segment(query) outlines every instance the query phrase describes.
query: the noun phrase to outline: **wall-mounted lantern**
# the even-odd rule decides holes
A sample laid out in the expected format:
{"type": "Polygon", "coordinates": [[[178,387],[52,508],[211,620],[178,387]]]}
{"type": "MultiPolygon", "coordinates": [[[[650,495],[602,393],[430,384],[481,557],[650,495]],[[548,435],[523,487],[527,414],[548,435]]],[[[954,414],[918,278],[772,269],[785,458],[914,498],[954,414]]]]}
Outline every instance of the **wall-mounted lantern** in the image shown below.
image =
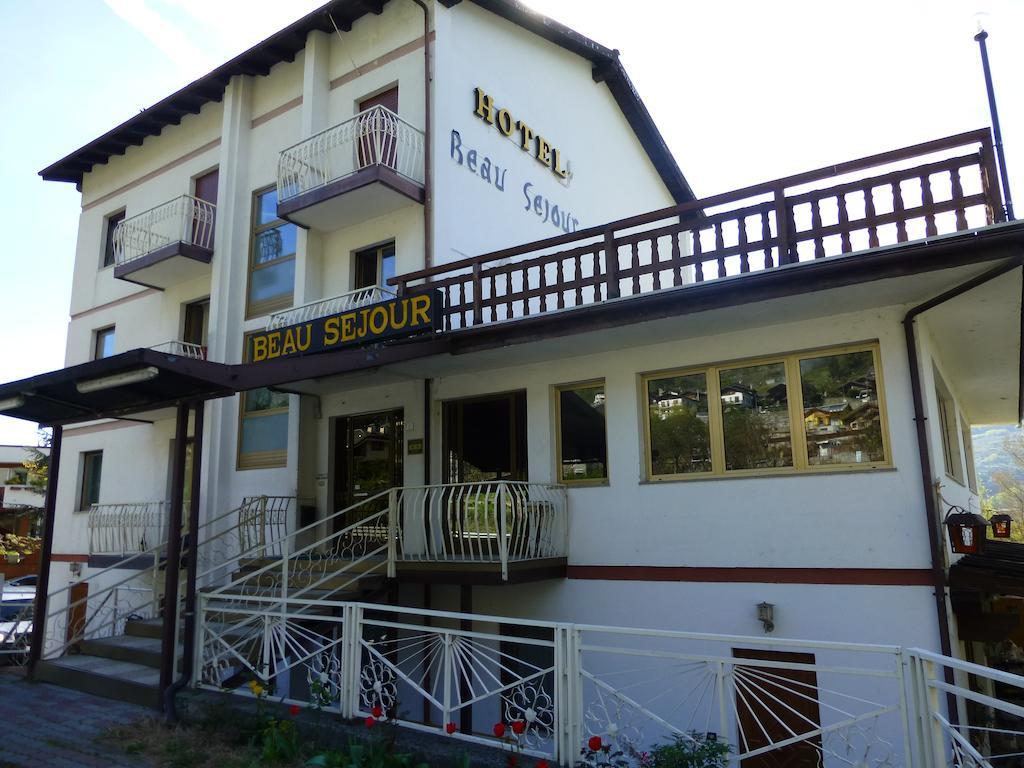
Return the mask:
{"type": "Polygon", "coordinates": [[[945,523],[951,547],[954,553],[961,554],[976,554],[983,551],[988,521],[979,514],[969,512],[958,506],[951,506],[945,518],[945,523]]]}
{"type": "Polygon", "coordinates": [[[7,564],[16,565],[20,563],[22,558],[21,554],[17,552],[8,552],[5,557],[7,564]]]}
{"type": "Polygon", "coordinates": [[[1007,513],[996,513],[990,519],[994,539],[995,538],[1001,538],[1003,539],[1010,538],[1012,519],[1007,513]]]}
{"type": "Polygon", "coordinates": [[[775,629],[774,620],[774,604],[763,602],[757,605],[757,619],[761,622],[766,633],[770,633],[775,629]]]}

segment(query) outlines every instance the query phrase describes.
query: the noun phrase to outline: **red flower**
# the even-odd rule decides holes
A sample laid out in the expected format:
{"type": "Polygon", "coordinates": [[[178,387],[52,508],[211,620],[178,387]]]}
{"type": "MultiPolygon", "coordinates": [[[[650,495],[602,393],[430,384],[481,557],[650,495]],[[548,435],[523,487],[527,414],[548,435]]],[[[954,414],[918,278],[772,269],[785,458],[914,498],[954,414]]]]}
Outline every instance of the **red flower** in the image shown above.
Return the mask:
{"type": "Polygon", "coordinates": [[[595,752],[599,751],[602,747],[602,741],[601,737],[596,735],[591,737],[588,741],[588,747],[590,751],[595,752]]]}
{"type": "Polygon", "coordinates": [[[457,725],[453,722],[449,722],[445,727],[446,732],[450,735],[455,733],[458,729],[457,725]]]}
{"type": "Polygon", "coordinates": [[[372,708],[371,713],[374,718],[379,718],[383,716],[383,711],[381,706],[377,705],[372,708]]]}
{"type": "Polygon", "coordinates": [[[289,712],[292,717],[296,717],[300,713],[301,709],[298,705],[292,704],[289,709],[289,712]]]}
{"type": "Polygon", "coordinates": [[[515,768],[518,764],[518,759],[517,754],[511,753],[507,757],[507,764],[508,768],[515,768]]]}
{"type": "Polygon", "coordinates": [[[521,720],[516,720],[511,723],[511,727],[513,731],[516,735],[521,735],[525,731],[526,727],[526,723],[521,720]]]}
{"type": "Polygon", "coordinates": [[[376,719],[372,717],[367,717],[364,722],[368,729],[373,727],[376,723],[376,719]]]}
{"type": "Polygon", "coordinates": [[[506,727],[504,723],[500,722],[494,725],[493,730],[494,735],[498,738],[503,738],[506,732],[506,727]]]}
{"type": "Polygon", "coordinates": [[[549,765],[547,761],[542,759],[543,760],[538,761],[535,768],[549,768],[549,765]]]}

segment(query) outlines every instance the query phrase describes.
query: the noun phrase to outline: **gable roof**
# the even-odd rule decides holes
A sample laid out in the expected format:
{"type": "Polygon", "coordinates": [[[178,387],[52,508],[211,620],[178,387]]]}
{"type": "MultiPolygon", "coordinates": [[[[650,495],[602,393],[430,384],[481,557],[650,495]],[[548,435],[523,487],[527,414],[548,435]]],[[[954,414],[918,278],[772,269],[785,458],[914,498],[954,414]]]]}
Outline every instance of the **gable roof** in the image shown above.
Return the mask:
{"type": "MultiPolygon", "coordinates": [[[[140,146],[147,137],[159,135],[166,126],[179,124],[185,115],[198,113],[205,104],[222,100],[226,86],[232,77],[239,74],[265,76],[276,63],[292,61],[305,46],[310,31],[350,31],[354,22],[368,13],[381,14],[388,0],[332,0],[195,81],[153,105],[39,172],[43,180],[71,182],[81,185],[83,177],[98,164],[105,164],[111,156],[124,154],[129,146],[140,146]]],[[[694,200],[695,196],[618,58],[618,52],[607,48],[514,0],[472,0],[478,5],[590,61],[595,82],[606,84],[676,202],[681,203],[694,200]]],[[[460,0],[439,0],[447,8],[457,5],[460,0]]]]}

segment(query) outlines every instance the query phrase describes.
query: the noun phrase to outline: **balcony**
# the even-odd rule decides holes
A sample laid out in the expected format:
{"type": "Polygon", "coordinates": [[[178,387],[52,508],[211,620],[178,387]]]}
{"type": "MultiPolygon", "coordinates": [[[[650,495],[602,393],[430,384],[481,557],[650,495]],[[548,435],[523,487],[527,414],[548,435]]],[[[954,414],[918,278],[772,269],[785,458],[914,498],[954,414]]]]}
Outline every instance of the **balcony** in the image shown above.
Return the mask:
{"type": "Polygon", "coordinates": [[[409,205],[410,201],[422,203],[424,199],[424,134],[384,106],[375,106],[282,152],[278,164],[278,216],[302,226],[322,231],[332,231],[366,219],[392,212],[409,205]]]}
{"type": "Polygon", "coordinates": [[[197,278],[210,276],[213,251],[215,219],[215,205],[188,195],[184,195],[119,223],[113,234],[115,260],[114,277],[161,290],[197,278]]]}
{"type": "Polygon", "coordinates": [[[152,346],[150,349],[167,354],[190,359],[203,360],[207,360],[207,346],[178,340],[173,340],[152,346]]]}
{"type": "Polygon", "coordinates": [[[335,297],[322,300],[295,307],[273,314],[269,319],[266,330],[271,330],[287,327],[378,303],[395,297],[396,293],[376,285],[350,291],[335,297]]]}

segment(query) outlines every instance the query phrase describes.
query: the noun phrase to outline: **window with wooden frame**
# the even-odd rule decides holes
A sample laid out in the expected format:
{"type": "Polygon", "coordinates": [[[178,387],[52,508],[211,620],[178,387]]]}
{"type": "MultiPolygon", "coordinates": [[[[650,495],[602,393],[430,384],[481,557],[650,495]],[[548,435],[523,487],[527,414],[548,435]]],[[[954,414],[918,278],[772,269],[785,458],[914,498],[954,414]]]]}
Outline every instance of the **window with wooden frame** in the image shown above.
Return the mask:
{"type": "Polygon", "coordinates": [[[961,413],[960,422],[961,437],[963,442],[966,467],[966,477],[968,486],[972,492],[978,493],[978,488],[976,472],[975,459],[973,448],[973,439],[970,426],[961,413]]]}
{"type": "Polygon", "coordinates": [[[574,484],[606,484],[608,477],[606,421],[605,415],[606,393],[604,380],[597,380],[576,384],[555,386],[556,459],[559,482],[574,484]]]}
{"type": "Polygon", "coordinates": [[[81,478],[79,490],[78,510],[87,510],[94,504],[99,504],[103,451],[89,451],[81,453],[81,478]]]}
{"type": "MultiPolygon", "coordinates": [[[[286,465],[287,457],[289,395],[266,388],[261,388],[239,393],[239,418],[237,464],[238,469],[248,469],[282,467],[286,465]]],[[[245,357],[248,362],[250,353],[249,334],[245,339],[245,357]]]]}
{"type": "Polygon", "coordinates": [[[276,186],[254,193],[247,301],[247,318],[264,315],[292,306],[294,290],[297,229],[295,225],[277,218],[277,193],[276,186]]]}
{"type": "Polygon", "coordinates": [[[377,286],[388,288],[387,280],[396,275],[396,251],[394,242],[388,243],[359,251],[354,254],[354,278],[353,285],[355,289],[377,286]]]}
{"type": "Polygon", "coordinates": [[[964,484],[963,462],[961,457],[959,431],[956,406],[953,397],[938,371],[933,366],[933,372],[935,387],[936,407],[938,411],[944,462],[947,475],[960,484],[964,484]]]}
{"type": "Polygon", "coordinates": [[[890,467],[891,463],[877,344],[870,343],[650,374],[641,377],[645,407],[644,434],[646,475],[649,480],[661,480],[890,467]]]}
{"type": "Polygon", "coordinates": [[[115,259],[113,237],[116,226],[124,220],[126,215],[126,211],[123,210],[109,215],[104,219],[104,245],[102,265],[104,267],[113,266],[115,259]]]}
{"type": "Polygon", "coordinates": [[[115,352],[115,344],[116,338],[114,325],[103,329],[98,329],[94,332],[93,355],[93,359],[96,360],[112,356],[115,352]]]}

